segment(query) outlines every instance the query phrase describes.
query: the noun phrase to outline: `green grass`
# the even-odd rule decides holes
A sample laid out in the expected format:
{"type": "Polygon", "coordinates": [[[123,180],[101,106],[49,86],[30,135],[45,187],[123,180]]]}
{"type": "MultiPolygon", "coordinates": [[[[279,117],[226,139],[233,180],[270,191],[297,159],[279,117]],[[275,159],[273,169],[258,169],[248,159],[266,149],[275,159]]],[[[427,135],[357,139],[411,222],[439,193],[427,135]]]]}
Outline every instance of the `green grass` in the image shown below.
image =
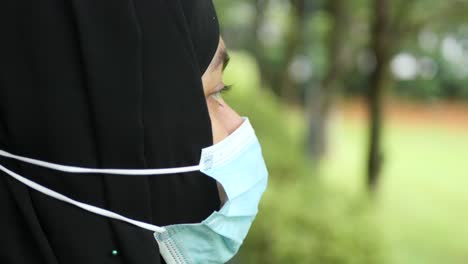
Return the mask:
{"type": "MultiPolygon", "coordinates": [[[[378,224],[386,242],[384,251],[389,264],[464,264],[468,262],[468,133],[455,132],[443,127],[428,122],[428,126],[423,128],[411,127],[400,124],[387,124],[384,136],[385,163],[375,207],[378,218],[378,224]]],[[[322,178],[327,184],[345,192],[360,193],[364,188],[364,171],[366,136],[365,123],[345,121],[335,127],[332,138],[334,149],[324,167],[322,178]]]]}

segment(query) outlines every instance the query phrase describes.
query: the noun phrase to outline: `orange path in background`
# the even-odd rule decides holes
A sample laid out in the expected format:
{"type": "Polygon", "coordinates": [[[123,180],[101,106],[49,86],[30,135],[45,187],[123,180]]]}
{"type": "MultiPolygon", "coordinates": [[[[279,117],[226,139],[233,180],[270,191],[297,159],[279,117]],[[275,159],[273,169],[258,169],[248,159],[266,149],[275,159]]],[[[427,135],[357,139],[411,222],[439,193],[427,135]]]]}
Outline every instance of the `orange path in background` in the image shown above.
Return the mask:
{"type": "MultiPolygon", "coordinates": [[[[384,99],[384,122],[389,122],[393,124],[401,124],[407,126],[429,127],[442,126],[458,132],[463,132],[468,133],[468,103],[452,102],[419,103],[411,102],[407,102],[395,99],[384,99]]],[[[367,108],[363,99],[352,99],[350,100],[345,100],[339,103],[340,112],[347,118],[361,120],[367,119],[367,108]]]]}

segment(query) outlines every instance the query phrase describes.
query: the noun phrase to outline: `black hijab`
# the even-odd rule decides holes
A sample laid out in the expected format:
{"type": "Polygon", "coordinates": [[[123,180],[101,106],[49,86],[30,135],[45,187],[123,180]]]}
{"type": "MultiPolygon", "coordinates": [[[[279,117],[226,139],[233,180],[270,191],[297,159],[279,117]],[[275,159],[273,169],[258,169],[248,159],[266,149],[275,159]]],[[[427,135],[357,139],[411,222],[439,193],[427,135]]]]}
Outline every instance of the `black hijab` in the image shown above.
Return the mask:
{"type": "MultiPolygon", "coordinates": [[[[97,168],[159,168],[185,166],[198,164],[201,149],[212,144],[211,127],[202,88],[201,77],[215,53],[219,39],[219,27],[212,0],[21,0],[6,0],[0,10],[0,149],[19,155],[66,165],[97,168]]],[[[0,170],[0,263],[64,263],[68,264],[83,263],[162,263],[152,232],[87,212],[29,189],[0,170]]],[[[131,218],[159,225],[199,222],[220,206],[215,182],[200,172],[157,176],[129,176],[63,173],[1,157],[0,164],[26,177],[77,200],[111,210],[131,218]]]]}

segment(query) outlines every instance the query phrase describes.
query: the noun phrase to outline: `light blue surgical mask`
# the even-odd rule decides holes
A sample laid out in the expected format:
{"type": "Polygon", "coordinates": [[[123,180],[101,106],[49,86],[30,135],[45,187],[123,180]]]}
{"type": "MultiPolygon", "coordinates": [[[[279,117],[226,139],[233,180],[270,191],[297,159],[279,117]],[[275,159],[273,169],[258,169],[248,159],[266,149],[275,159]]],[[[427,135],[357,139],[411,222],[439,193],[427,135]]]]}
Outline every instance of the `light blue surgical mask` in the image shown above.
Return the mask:
{"type": "Polygon", "coordinates": [[[268,173],[263,159],[260,145],[253,129],[248,119],[244,118],[242,125],[226,138],[214,145],[202,150],[200,164],[192,166],[179,168],[130,170],[126,169],[97,169],[77,167],[56,164],[24,157],[16,155],[0,150],[0,155],[45,167],[66,172],[79,173],[97,173],[135,175],[149,175],[179,173],[199,170],[217,181],[223,186],[228,199],[218,211],[214,211],[210,216],[200,223],[171,225],[161,227],[131,219],[101,208],[79,202],[40,185],[0,165],[0,169],[21,182],[38,191],[96,214],[120,220],[153,231],[161,254],[167,264],[212,264],[225,263],[237,253],[245,238],[258,211],[258,205],[267,185],[268,173]]]}
{"type": "Polygon", "coordinates": [[[262,155],[260,145],[247,118],[242,125],[224,140],[217,144],[202,150],[200,166],[200,171],[216,180],[224,187],[228,200],[219,211],[215,211],[200,224],[182,224],[165,226],[166,232],[155,232],[155,237],[159,245],[161,254],[168,264],[182,263],[187,264],[198,264],[225,263],[236,254],[245,238],[258,210],[258,205],[261,197],[266,188],[268,173],[262,155]]]}

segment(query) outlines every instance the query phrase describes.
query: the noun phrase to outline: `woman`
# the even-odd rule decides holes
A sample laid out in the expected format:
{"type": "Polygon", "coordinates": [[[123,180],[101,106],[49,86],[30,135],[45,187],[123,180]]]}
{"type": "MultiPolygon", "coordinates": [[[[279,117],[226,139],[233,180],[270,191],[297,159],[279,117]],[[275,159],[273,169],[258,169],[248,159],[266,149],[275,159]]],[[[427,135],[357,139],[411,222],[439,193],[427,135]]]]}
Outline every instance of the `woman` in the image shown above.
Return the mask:
{"type": "MultiPolygon", "coordinates": [[[[185,1],[115,0],[111,1],[75,0],[18,1],[3,2],[0,11],[0,28],[4,39],[0,46],[0,149],[24,157],[75,167],[134,169],[180,167],[198,164],[203,149],[223,139],[246,122],[219,97],[223,86],[221,75],[227,60],[224,44],[219,35],[219,27],[215,11],[210,0],[185,1]]],[[[109,210],[132,219],[161,226],[188,223],[200,223],[221,207],[227,198],[221,185],[198,170],[168,175],[130,177],[97,173],[68,173],[20,161],[0,155],[0,164],[6,169],[0,172],[0,229],[0,263],[164,263],[152,232],[75,207],[30,188],[9,176],[7,169],[74,200],[109,210]]]]}

